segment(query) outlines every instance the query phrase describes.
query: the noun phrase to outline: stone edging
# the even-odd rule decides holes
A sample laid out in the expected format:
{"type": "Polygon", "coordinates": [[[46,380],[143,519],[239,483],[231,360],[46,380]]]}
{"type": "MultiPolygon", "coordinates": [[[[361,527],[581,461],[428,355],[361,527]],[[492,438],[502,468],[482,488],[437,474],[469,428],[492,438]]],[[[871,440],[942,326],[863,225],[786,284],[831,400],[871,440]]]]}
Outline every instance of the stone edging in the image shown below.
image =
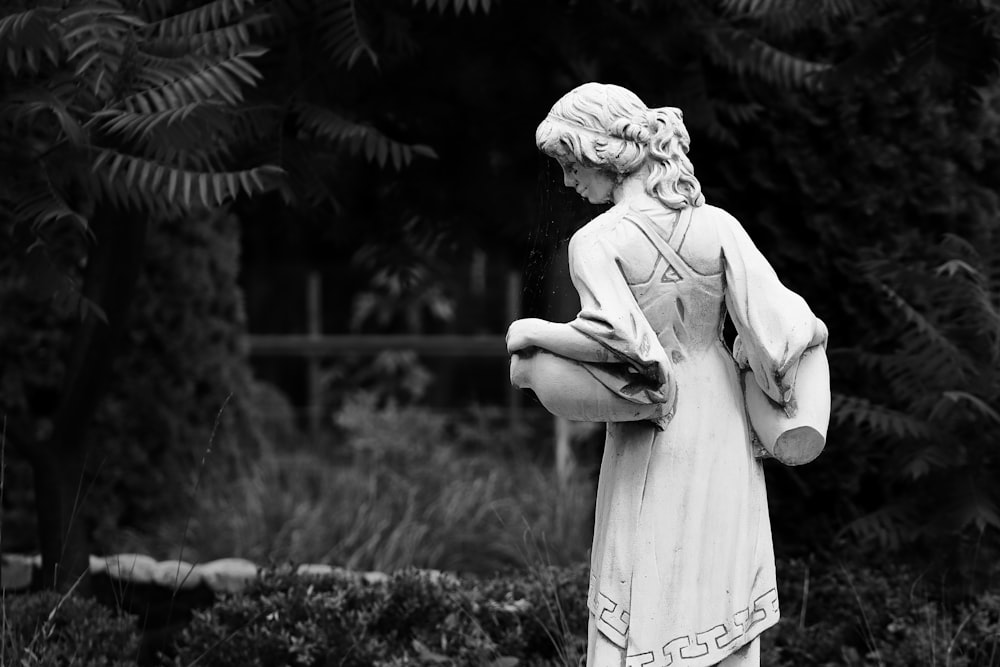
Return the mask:
{"type": "MultiPolygon", "coordinates": [[[[242,591],[251,581],[257,578],[260,568],[253,562],[239,558],[227,558],[201,563],[193,563],[177,560],[158,561],[143,554],[119,554],[110,556],[90,556],[89,572],[92,576],[104,574],[123,583],[146,584],[178,590],[189,590],[204,586],[216,593],[233,593],[242,591]]],[[[11,592],[30,588],[36,570],[41,569],[41,556],[0,555],[0,589],[11,592]]],[[[304,564],[295,569],[297,574],[309,576],[341,576],[374,584],[384,583],[390,576],[380,572],[357,572],[322,564],[304,564]]]]}

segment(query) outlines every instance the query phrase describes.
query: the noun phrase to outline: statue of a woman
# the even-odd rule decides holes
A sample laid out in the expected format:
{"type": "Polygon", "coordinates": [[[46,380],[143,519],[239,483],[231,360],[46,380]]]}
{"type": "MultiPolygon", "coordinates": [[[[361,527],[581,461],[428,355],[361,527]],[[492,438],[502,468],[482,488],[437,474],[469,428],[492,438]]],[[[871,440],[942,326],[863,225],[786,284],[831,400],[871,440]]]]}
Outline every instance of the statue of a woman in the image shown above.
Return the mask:
{"type": "Polygon", "coordinates": [[[533,391],[548,410],[567,419],[608,423],[599,481],[589,597],[588,667],[759,665],[759,634],[779,620],[775,575],[763,469],[757,455],[769,454],[790,465],[810,461],[823,448],[829,411],[828,371],[825,365],[826,328],[800,297],[786,289],[735,218],[706,203],[688,157],[689,137],[677,108],[649,109],[636,95],[618,86],[587,83],[560,98],[536,132],[537,146],[561,164],[566,183],[591,203],[615,205],[577,231],[569,244],[571,275],[581,301],[580,315],[567,324],[527,318],[513,323],[508,333],[512,383],[533,391]],[[731,353],[720,336],[727,312],[739,333],[731,353]]]}

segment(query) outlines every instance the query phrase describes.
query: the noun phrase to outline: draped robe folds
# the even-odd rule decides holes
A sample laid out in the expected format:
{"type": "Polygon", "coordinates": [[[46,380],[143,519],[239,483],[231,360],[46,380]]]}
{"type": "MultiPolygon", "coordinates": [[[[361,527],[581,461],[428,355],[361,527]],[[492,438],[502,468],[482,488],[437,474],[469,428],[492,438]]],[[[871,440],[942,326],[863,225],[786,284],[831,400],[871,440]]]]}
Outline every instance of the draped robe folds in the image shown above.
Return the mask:
{"type": "Polygon", "coordinates": [[[774,564],[762,465],[754,456],[737,364],[720,337],[727,310],[738,333],[734,351],[769,398],[783,405],[792,397],[798,363],[807,347],[826,344],[826,328],[799,296],[786,289],[737,221],[725,211],[711,206],[689,207],[676,216],[668,209],[642,210],[623,202],[579,230],[570,244],[570,273],[581,298],[581,312],[570,325],[609,351],[609,363],[576,362],[616,401],[656,408],[646,420],[618,421],[609,416],[599,483],[588,603],[597,631],[624,653],[625,665],[703,667],[718,663],[779,620],[774,564]],[[682,257],[698,250],[699,256],[722,256],[722,272],[699,274],[682,257]],[[690,234],[695,226],[711,226],[715,233],[690,234]]]}

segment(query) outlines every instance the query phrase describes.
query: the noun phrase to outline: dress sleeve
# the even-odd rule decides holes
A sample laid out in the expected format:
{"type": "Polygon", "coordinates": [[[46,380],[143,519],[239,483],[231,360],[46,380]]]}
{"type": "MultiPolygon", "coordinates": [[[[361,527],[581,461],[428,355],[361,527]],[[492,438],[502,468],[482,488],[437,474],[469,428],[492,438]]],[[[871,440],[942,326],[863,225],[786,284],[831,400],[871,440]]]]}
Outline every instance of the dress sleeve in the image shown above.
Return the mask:
{"type": "Polygon", "coordinates": [[[584,365],[592,375],[617,395],[635,403],[646,404],[666,404],[665,413],[675,401],[676,389],[671,364],[650,324],[640,309],[620,268],[628,262],[605,234],[591,234],[574,236],[569,248],[570,274],[581,300],[581,310],[570,325],[608,350],[609,363],[589,363],[584,365]]]}
{"type": "Polygon", "coordinates": [[[816,317],[802,298],[782,285],[773,269],[736,219],[725,213],[719,221],[718,230],[725,265],[726,283],[726,305],[738,333],[734,346],[734,356],[742,366],[749,365],[757,383],[765,394],[780,405],[788,405],[791,399],[800,360],[805,350],[816,345],[826,345],[827,329],[823,322],[816,317]]]}

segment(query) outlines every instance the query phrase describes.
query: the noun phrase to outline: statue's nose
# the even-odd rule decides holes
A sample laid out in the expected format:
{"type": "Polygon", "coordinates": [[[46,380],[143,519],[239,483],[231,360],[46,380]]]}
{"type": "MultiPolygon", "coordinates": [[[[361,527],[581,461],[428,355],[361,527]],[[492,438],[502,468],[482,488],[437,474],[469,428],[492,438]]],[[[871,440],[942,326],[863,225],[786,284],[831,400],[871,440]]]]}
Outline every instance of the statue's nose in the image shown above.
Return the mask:
{"type": "Polygon", "coordinates": [[[564,172],[564,186],[571,187],[575,185],[575,181],[572,178],[569,172],[564,172]]]}

